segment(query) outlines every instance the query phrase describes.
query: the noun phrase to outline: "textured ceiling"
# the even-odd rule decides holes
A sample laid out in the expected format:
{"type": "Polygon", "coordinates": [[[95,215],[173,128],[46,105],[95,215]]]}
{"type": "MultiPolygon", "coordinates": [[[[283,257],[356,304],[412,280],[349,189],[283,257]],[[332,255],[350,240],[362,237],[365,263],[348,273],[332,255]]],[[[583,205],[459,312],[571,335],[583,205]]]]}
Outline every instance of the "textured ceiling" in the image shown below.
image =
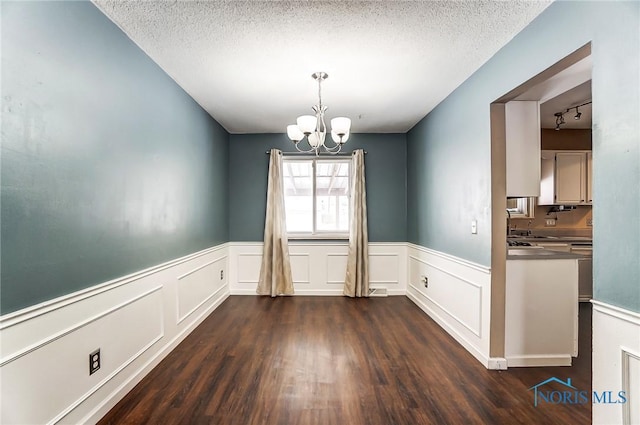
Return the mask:
{"type": "Polygon", "coordinates": [[[413,126],[550,4],[546,1],[177,1],[128,1],[94,0],[95,4],[178,83],[189,94],[231,133],[279,133],[299,115],[311,113],[310,107],[317,102],[317,85],[310,76],[315,71],[326,71],[330,76],[323,85],[323,101],[329,108],[327,116],[347,116],[353,119],[352,132],[405,132],[413,126]]]}

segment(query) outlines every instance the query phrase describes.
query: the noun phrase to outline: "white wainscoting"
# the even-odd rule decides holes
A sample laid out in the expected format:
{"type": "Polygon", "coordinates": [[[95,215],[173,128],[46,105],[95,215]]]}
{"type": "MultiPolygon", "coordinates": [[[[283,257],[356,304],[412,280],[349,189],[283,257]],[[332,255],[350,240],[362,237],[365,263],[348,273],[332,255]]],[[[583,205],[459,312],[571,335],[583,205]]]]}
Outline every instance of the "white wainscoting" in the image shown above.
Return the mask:
{"type": "MultiPolygon", "coordinates": [[[[337,296],[342,295],[346,269],[348,248],[346,242],[301,242],[289,242],[289,247],[295,295],[326,295],[337,296]]],[[[406,291],[407,273],[406,258],[406,243],[369,243],[370,271],[370,288],[386,288],[388,295],[404,295],[406,291]]],[[[231,294],[240,295],[255,295],[261,265],[263,242],[230,242],[229,247],[229,285],[231,294]]]]}
{"type": "Polygon", "coordinates": [[[612,391],[613,399],[617,399],[618,391],[625,391],[627,402],[618,404],[594,403],[592,413],[593,424],[640,424],[640,313],[630,311],[598,301],[592,299],[593,307],[593,345],[592,366],[593,374],[592,383],[593,391],[600,393],[604,391],[612,391]]]}
{"type": "Polygon", "coordinates": [[[453,337],[486,367],[493,367],[489,357],[490,301],[491,272],[490,268],[413,244],[408,244],[408,273],[407,296],[453,337]],[[423,281],[423,277],[428,278],[428,288],[423,281]]]}
{"type": "Polygon", "coordinates": [[[95,423],[130,390],[230,294],[226,279],[228,246],[224,244],[10,314],[0,317],[0,377],[2,388],[0,422],[5,424],[95,423]],[[101,369],[89,376],[89,354],[99,348],[101,352],[101,369]]]}

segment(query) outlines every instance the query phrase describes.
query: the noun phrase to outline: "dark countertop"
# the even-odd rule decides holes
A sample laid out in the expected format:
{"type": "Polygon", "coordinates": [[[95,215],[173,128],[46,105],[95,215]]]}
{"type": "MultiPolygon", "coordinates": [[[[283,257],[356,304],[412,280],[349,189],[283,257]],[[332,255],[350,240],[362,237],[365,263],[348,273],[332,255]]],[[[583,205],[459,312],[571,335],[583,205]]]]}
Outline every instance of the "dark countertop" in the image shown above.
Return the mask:
{"type": "Polygon", "coordinates": [[[524,242],[537,243],[555,243],[553,242],[562,243],[592,243],[592,237],[582,236],[521,236],[513,235],[508,237],[508,239],[524,242]]]}
{"type": "Polygon", "coordinates": [[[588,256],[580,254],[565,252],[551,250],[534,247],[509,247],[507,253],[507,260],[559,260],[588,258],[588,256]]]}

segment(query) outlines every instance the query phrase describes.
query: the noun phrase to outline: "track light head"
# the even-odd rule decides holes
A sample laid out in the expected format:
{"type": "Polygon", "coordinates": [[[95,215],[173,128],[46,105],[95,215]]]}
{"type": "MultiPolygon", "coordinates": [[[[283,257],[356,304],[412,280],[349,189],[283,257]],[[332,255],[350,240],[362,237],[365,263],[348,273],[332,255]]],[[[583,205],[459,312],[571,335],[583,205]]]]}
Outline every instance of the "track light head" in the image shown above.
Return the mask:
{"type": "Polygon", "coordinates": [[[556,118],[556,126],[555,130],[560,130],[560,126],[565,123],[564,117],[562,112],[558,112],[554,114],[556,118]]]}

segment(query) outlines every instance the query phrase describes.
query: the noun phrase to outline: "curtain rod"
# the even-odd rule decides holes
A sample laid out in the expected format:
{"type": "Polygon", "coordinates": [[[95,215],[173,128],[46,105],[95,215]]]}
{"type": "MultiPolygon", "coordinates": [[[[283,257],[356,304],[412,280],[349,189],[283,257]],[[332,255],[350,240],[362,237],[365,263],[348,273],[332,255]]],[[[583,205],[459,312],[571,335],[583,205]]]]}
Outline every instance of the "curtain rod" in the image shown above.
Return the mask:
{"type": "MultiPolygon", "coordinates": [[[[322,152],[317,155],[311,152],[299,152],[295,151],[297,152],[282,152],[283,155],[298,155],[319,156],[350,156],[354,153],[352,152],[342,152],[333,154],[325,152],[322,152]]],[[[270,154],[270,150],[266,150],[264,154],[270,154]]],[[[366,151],[364,151],[364,155],[365,154],[369,153],[366,151]]]]}

